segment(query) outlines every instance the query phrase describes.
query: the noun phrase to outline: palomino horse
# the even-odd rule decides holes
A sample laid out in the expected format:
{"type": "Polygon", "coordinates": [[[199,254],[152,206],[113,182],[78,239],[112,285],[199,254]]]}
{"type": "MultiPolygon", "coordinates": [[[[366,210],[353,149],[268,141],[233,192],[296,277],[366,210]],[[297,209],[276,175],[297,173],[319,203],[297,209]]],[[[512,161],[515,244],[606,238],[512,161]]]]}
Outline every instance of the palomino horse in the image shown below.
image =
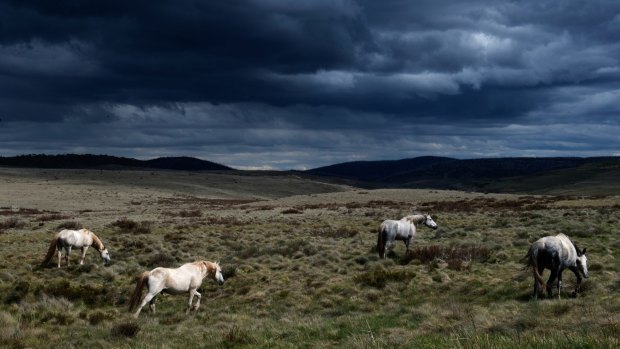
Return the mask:
{"type": "Polygon", "coordinates": [[[550,270],[551,274],[546,284],[546,290],[549,298],[552,298],[552,287],[556,276],[558,280],[557,288],[558,292],[558,298],[560,298],[561,287],[562,283],[562,272],[566,267],[573,272],[577,279],[577,285],[572,295],[575,295],[579,292],[581,281],[582,281],[580,273],[587,279],[588,275],[586,249],[580,250],[565,234],[557,234],[559,235],[543,237],[532,244],[526,256],[526,261],[527,267],[532,267],[534,278],[534,292],[533,297],[537,298],[544,283],[544,281],[541,275],[545,268],[550,270]]]}
{"type": "Polygon", "coordinates": [[[217,262],[201,261],[195,261],[197,262],[187,263],[175,269],[159,267],[143,273],[138,277],[136,287],[130,301],[129,308],[130,313],[135,308],[139,301],[142,293],[142,289],[147,286],[148,291],[134,315],[134,317],[138,317],[142,308],[148,303],[150,308],[153,313],[155,312],[155,299],[156,295],[163,291],[164,293],[175,294],[189,293],[189,300],[186,314],[192,309],[196,310],[200,307],[201,294],[196,291],[201,285],[203,279],[208,276],[219,283],[220,285],[224,283],[224,279],[222,275],[220,266],[217,262]],[[195,295],[198,299],[196,303],[192,308],[192,302],[195,295]]]}
{"type": "Polygon", "coordinates": [[[415,236],[418,224],[423,224],[432,229],[437,229],[437,225],[429,215],[416,214],[403,217],[401,220],[386,220],[381,223],[378,232],[377,248],[380,258],[384,258],[393,247],[394,240],[403,240],[406,246],[406,250],[408,251],[411,240],[415,236]]]}
{"type": "Polygon", "coordinates": [[[46,256],[41,266],[47,265],[52,258],[56,249],[58,252],[58,268],[61,268],[61,261],[62,249],[64,248],[66,252],[65,256],[66,264],[69,265],[69,257],[72,247],[81,248],[81,254],[80,265],[83,264],[88,248],[92,245],[100,254],[105,264],[110,263],[110,256],[108,251],[105,247],[102,242],[94,233],[87,229],[73,230],[67,230],[65,229],[56,234],[51,242],[46,256]]]}

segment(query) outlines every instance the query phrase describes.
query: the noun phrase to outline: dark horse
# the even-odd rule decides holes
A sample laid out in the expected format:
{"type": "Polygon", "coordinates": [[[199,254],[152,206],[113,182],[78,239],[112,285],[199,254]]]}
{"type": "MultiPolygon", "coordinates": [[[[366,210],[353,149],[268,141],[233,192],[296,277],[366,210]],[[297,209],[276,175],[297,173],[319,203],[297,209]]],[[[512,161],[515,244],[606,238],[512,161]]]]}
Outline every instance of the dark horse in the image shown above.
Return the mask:
{"type": "Polygon", "coordinates": [[[562,272],[566,267],[573,272],[577,279],[577,286],[573,292],[574,296],[579,290],[582,279],[580,273],[587,279],[588,275],[586,249],[579,250],[573,242],[564,234],[557,234],[559,235],[543,237],[532,244],[526,256],[526,262],[527,266],[532,268],[534,276],[534,292],[533,297],[537,298],[541,291],[544,281],[541,275],[544,269],[549,269],[551,274],[546,284],[547,297],[552,298],[552,289],[553,283],[557,277],[558,298],[560,298],[561,287],[562,283],[562,272]]]}

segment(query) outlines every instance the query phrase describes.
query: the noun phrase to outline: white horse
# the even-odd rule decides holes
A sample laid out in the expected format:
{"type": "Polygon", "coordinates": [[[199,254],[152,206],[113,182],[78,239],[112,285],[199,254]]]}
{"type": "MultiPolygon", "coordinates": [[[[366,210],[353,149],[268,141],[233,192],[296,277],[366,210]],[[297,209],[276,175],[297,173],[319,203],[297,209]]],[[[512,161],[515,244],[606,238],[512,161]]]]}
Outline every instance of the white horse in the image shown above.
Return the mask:
{"type": "Polygon", "coordinates": [[[56,249],[58,252],[58,268],[61,268],[61,261],[62,249],[64,248],[66,252],[65,256],[66,264],[69,265],[69,257],[72,247],[81,248],[81,254],[80,265],[83,264],[88,248],[92,245],[100,254],[105,264],[110,263],[110,256],[108,251],[105,247],[102,242],[94,233],[87,229],[73,230],[67,230],[65,229],[56,234],[52,240],[42,265],[43,266],[47,265],[52,258],[56,249]]]}
{"type": "Polygon", "coordinates": [[[526,263],[528,267],[532,267],[534,278],[534,290],[533,297],[537,298],[544,283],[544,281],[541,275],[545,268],[550,269],[551,274],[546,284],[547,295],[550,299],[552,296],[552,286],[557,276],[558,282],[557,286],[558,294],[558,298],[560,298],[561,287],[562,283],[562,272],[566,267],[573,272],[577,279],[577,285],[573,293],[574,296],[579,290],[582,279],[580,273],[586,278],[589,276],[587,266],[586,249],[580,250],[565,234],[557,234],[559,235],[543,237],[532,244],[526,256],[526,263]]]}
{"type": "Polygon", "coordinates": [[[429,215],[415,214],[417,215],[412,215],[406,216],[399,220],[386,220],[382,222],[379,228],[378,233],[377,248],[380,258],[384,258],[393,247],[394,240],[403,240],[406,246],[406,250],[408,251],[410,243],[416,233],[417,225],[423,224],[432,229],[436,229],[437,225],[429,215]]]}
{"type": "Polygon", "coordinates": [[[220,266],[217,262],[201,261],[195,261],[197,262],[187,263],[175,269],[159,267],[141,274],[138,278],[135,290],[130,301],[129,308],[130,313],[135,308],[139,301],[142,293],[142,289],[147,286],[148,291],[133,316],[138,317],[142,308],[148,303],[150,308],[153,313],[155,312],[155,296],[161,292],[171,294],[178,294],[189,293],[189,299],[186,314],[192,309],[197,310],[200,305],[201,295],[197,290],[201,285],[203,279],[208,276],[219,283],[220,285],[224,283],[224,279],[222,275],[220,266]],[[198,299],[196,304],[192,307],[192,302],[195,295],[198,299]]]}

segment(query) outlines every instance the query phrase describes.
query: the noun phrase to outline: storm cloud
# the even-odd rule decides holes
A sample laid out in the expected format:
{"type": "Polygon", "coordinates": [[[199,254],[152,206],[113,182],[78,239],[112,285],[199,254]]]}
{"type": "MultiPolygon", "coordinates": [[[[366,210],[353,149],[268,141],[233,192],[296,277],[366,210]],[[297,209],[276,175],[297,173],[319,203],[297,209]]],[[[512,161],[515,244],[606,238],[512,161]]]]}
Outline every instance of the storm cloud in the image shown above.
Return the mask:
{"type": "Polygon", "coordinates": [[[181,155],[193,156],[240,168],[308,168],[351,160],[393,159],[425,155],[462,157],[619,155],[620,107],[620,4],[616,1],[388,1],[321,0],[313,1],[273,0],[189,1],[14,1],[0,1],[0,155],[13,155],[29,153],[93,153],[146,158],[181,155]]]}

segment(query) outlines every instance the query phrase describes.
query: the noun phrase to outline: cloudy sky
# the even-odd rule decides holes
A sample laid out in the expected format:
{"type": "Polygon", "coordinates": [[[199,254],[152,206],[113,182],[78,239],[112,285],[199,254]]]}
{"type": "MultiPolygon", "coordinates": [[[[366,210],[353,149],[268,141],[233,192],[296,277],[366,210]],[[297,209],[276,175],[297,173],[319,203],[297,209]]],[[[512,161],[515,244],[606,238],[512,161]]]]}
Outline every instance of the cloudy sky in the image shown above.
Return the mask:
{"type": "Polygon", "coordinates": [[[147,159],[162,156],[192,156],[240,168],[302,169],[355,160],[396,159],[427,155],[467,158],[511,156],[575,156],[620,155],[620,0],[535,0],[531,1],[393,0],[173,0],[153,1],[69,0],[0,0],[0,156],[34,153],[96,153],[147,159]]]}

